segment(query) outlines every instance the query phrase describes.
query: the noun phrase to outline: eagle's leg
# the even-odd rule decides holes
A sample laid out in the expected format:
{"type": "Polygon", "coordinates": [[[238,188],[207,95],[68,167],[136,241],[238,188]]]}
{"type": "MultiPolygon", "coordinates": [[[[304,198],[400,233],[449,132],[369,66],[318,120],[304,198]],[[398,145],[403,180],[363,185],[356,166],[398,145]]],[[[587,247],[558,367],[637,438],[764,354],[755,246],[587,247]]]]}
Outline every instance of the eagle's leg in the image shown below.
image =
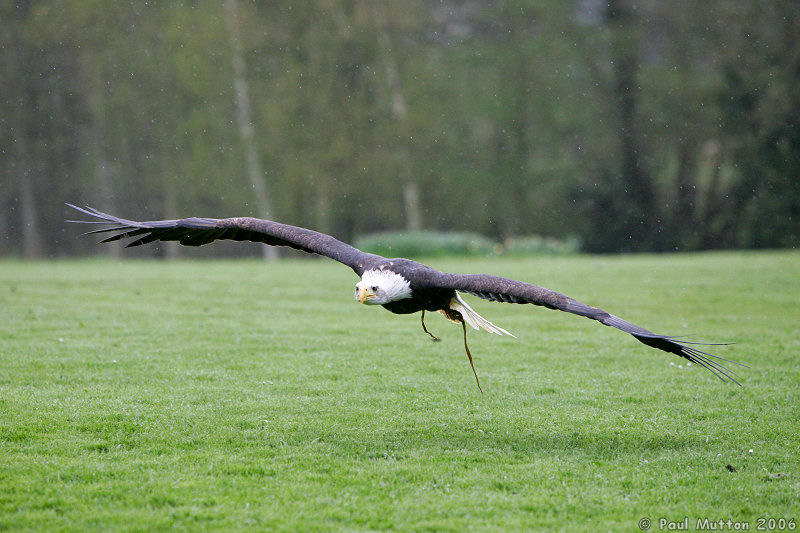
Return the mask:
{"type": "Polygon", "coordinates": [[[424,323],[425,311],[423,308],[421,315],[421,321],[422,327],[425,332],[426,333],[431,336],[434,341],[439,341],[440,339],[429,331],[424,323]]]}
{"type": "Polygon", "coordinates": [[[464,344],[466,352],[478,386],[481,393],[483,393],[477,373],[475,369],[472,356],[467,343],[466,330],[466,323],[462,318],[461,322],[464,338],[464,344]]]}
{"type": "Polygon", "coordinates": [[[483,392],[477,373],[475,369],[472,356],[467,343],[466,324],[462,314],[457,310],[450,307],[446,307],[439,310],[447,319],[453,322],[462,324],[464,343],[465,349],[478,386],[481,393],[483,392]]]}

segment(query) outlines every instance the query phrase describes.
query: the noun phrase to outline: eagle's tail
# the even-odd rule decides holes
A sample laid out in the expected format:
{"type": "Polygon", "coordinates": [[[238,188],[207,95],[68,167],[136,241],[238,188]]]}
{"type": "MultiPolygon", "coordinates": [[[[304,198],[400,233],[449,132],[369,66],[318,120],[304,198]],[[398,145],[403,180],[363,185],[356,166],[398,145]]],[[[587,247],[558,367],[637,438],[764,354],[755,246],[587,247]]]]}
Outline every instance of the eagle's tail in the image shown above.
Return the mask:
{"type": "MultiPolygon", "coordinates": [[[[481,316],[470,307],[461,297],[457,291],[455,297],[450,300],[449,308],[460,314],[464,321],[466,323],[476,330],[483,329],[489,332],[501,335],[508,335],[515,338],[514,335],[502,328],[492,323],[481,316]]],[[[449,318],[448,314],[442,310],[443,314],[449,318]]]]}

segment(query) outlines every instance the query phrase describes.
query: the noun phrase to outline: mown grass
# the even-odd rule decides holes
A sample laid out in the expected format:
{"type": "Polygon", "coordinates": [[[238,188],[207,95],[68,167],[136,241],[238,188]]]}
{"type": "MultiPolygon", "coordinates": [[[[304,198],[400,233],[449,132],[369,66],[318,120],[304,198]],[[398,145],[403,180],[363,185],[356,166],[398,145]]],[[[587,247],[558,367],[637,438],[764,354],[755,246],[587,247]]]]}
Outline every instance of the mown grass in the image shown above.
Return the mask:
{"type": "Polygon", "coordinates": [[[800,254],[783,252],[653,256],[434,261],[434,266],[451,271],[483,271],[528,280],[563,292],[657,331],[737,344],[714,348],[719,355],[751,365],[737,370],[744,387],[721,383],[708,372],[646,347],[622,333],[581,318],[537,308],[468,300],[486,317],[516,334],[518,340],[470,331],[470,341],[485,394],[479,394],[464,354],[458,327],[432,315],[427,325],[444,339],[435,344],[421,331],[418,315],[398,316],[353,302],[354,276],[347,268],[329,261],[288,261],[269,266],[253,261],[108,262],[99,260],[0,264],[0,530],[291,530],[300,531],[365,530],[461,531],[466,530],[636,530],[640,518],[679,520],[703,518],[747,521],[754,531],[759,517],[798,518],[800,399],[799,343],[800,254]]]}

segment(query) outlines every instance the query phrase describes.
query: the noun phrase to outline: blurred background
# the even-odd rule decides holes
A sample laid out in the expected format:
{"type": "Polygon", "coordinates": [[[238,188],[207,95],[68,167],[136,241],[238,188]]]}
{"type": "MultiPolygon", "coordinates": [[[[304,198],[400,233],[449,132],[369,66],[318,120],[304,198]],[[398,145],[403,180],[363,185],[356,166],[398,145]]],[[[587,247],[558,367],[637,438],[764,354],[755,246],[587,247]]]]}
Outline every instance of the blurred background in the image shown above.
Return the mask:
{"type": "MultiPolygon", "coordinates": [[[[797,0],[636,1],[632,0],[409,1],[321,0],[315,2],[231,0],[202,1],[1,0],[0,17],[0,256],[34,258],[122,252],[119,246],[99,248],[64,219],[85,217],[65,207],[65,201],[136,219],[256,216],[317,229],[352,243],[386,231],[481,236],[495,252],[514,249],[514,243],[549,243],[556,249],[591,252],[676,251],[728,248],[796,247],[800,238],[800,15],[797,0]]],[[[175,256],[188,253],[180,247],[149,246],[138,254],[175,256]]],[[[259,254],[261,246],[216,247],[210,254],[259,254]]]]}

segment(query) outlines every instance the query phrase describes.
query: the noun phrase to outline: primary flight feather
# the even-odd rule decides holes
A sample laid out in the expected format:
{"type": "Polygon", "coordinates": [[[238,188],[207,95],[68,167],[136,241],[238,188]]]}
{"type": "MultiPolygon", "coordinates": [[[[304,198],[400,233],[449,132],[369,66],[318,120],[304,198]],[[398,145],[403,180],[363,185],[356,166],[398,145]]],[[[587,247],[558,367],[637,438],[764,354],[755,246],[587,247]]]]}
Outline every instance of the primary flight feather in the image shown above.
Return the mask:
{"type": "Polygon", "coordinates": [[[329,257],[350,267],[362,279],[355,285],[355,298],[362,303],[382,306],[393,313],[404,314],[420,312],[423,330],[437,340],[425,327],[424,317],[425,311],[439,311],[447,318],[462,325],[465,349],[479,388],[480,384],[466,340],[466,325],[501,335],[510,333],[480,316],[461,298],[459,291],[492,301],[521,304],[533,304],[586,317],[628,333],[644,344],[679,356],[707,369],[720,379],[740,384],[720,361],[740,365],[697,349],[698,344],[670,336],[656,334],[595,307],[587,305],[555,291],[520,281],[484,274],[455,274],[441,272],[421,263],[403,258],[391,259],[361,251],[328,235],[307,229],[256,218],[242,217],[221,219],[199,218],[137,222],[110,215],[89,207],[83,208],[67,205],[98,220],[70,222],[111,225],[87,233],[92,234],[112,233],[102,243],[131,238],[127,246],[137,246],[156,241],[175,241],[188,246],[200,246],[221,239],[259,242],[273,246],[284,246],[329,257]]]}

